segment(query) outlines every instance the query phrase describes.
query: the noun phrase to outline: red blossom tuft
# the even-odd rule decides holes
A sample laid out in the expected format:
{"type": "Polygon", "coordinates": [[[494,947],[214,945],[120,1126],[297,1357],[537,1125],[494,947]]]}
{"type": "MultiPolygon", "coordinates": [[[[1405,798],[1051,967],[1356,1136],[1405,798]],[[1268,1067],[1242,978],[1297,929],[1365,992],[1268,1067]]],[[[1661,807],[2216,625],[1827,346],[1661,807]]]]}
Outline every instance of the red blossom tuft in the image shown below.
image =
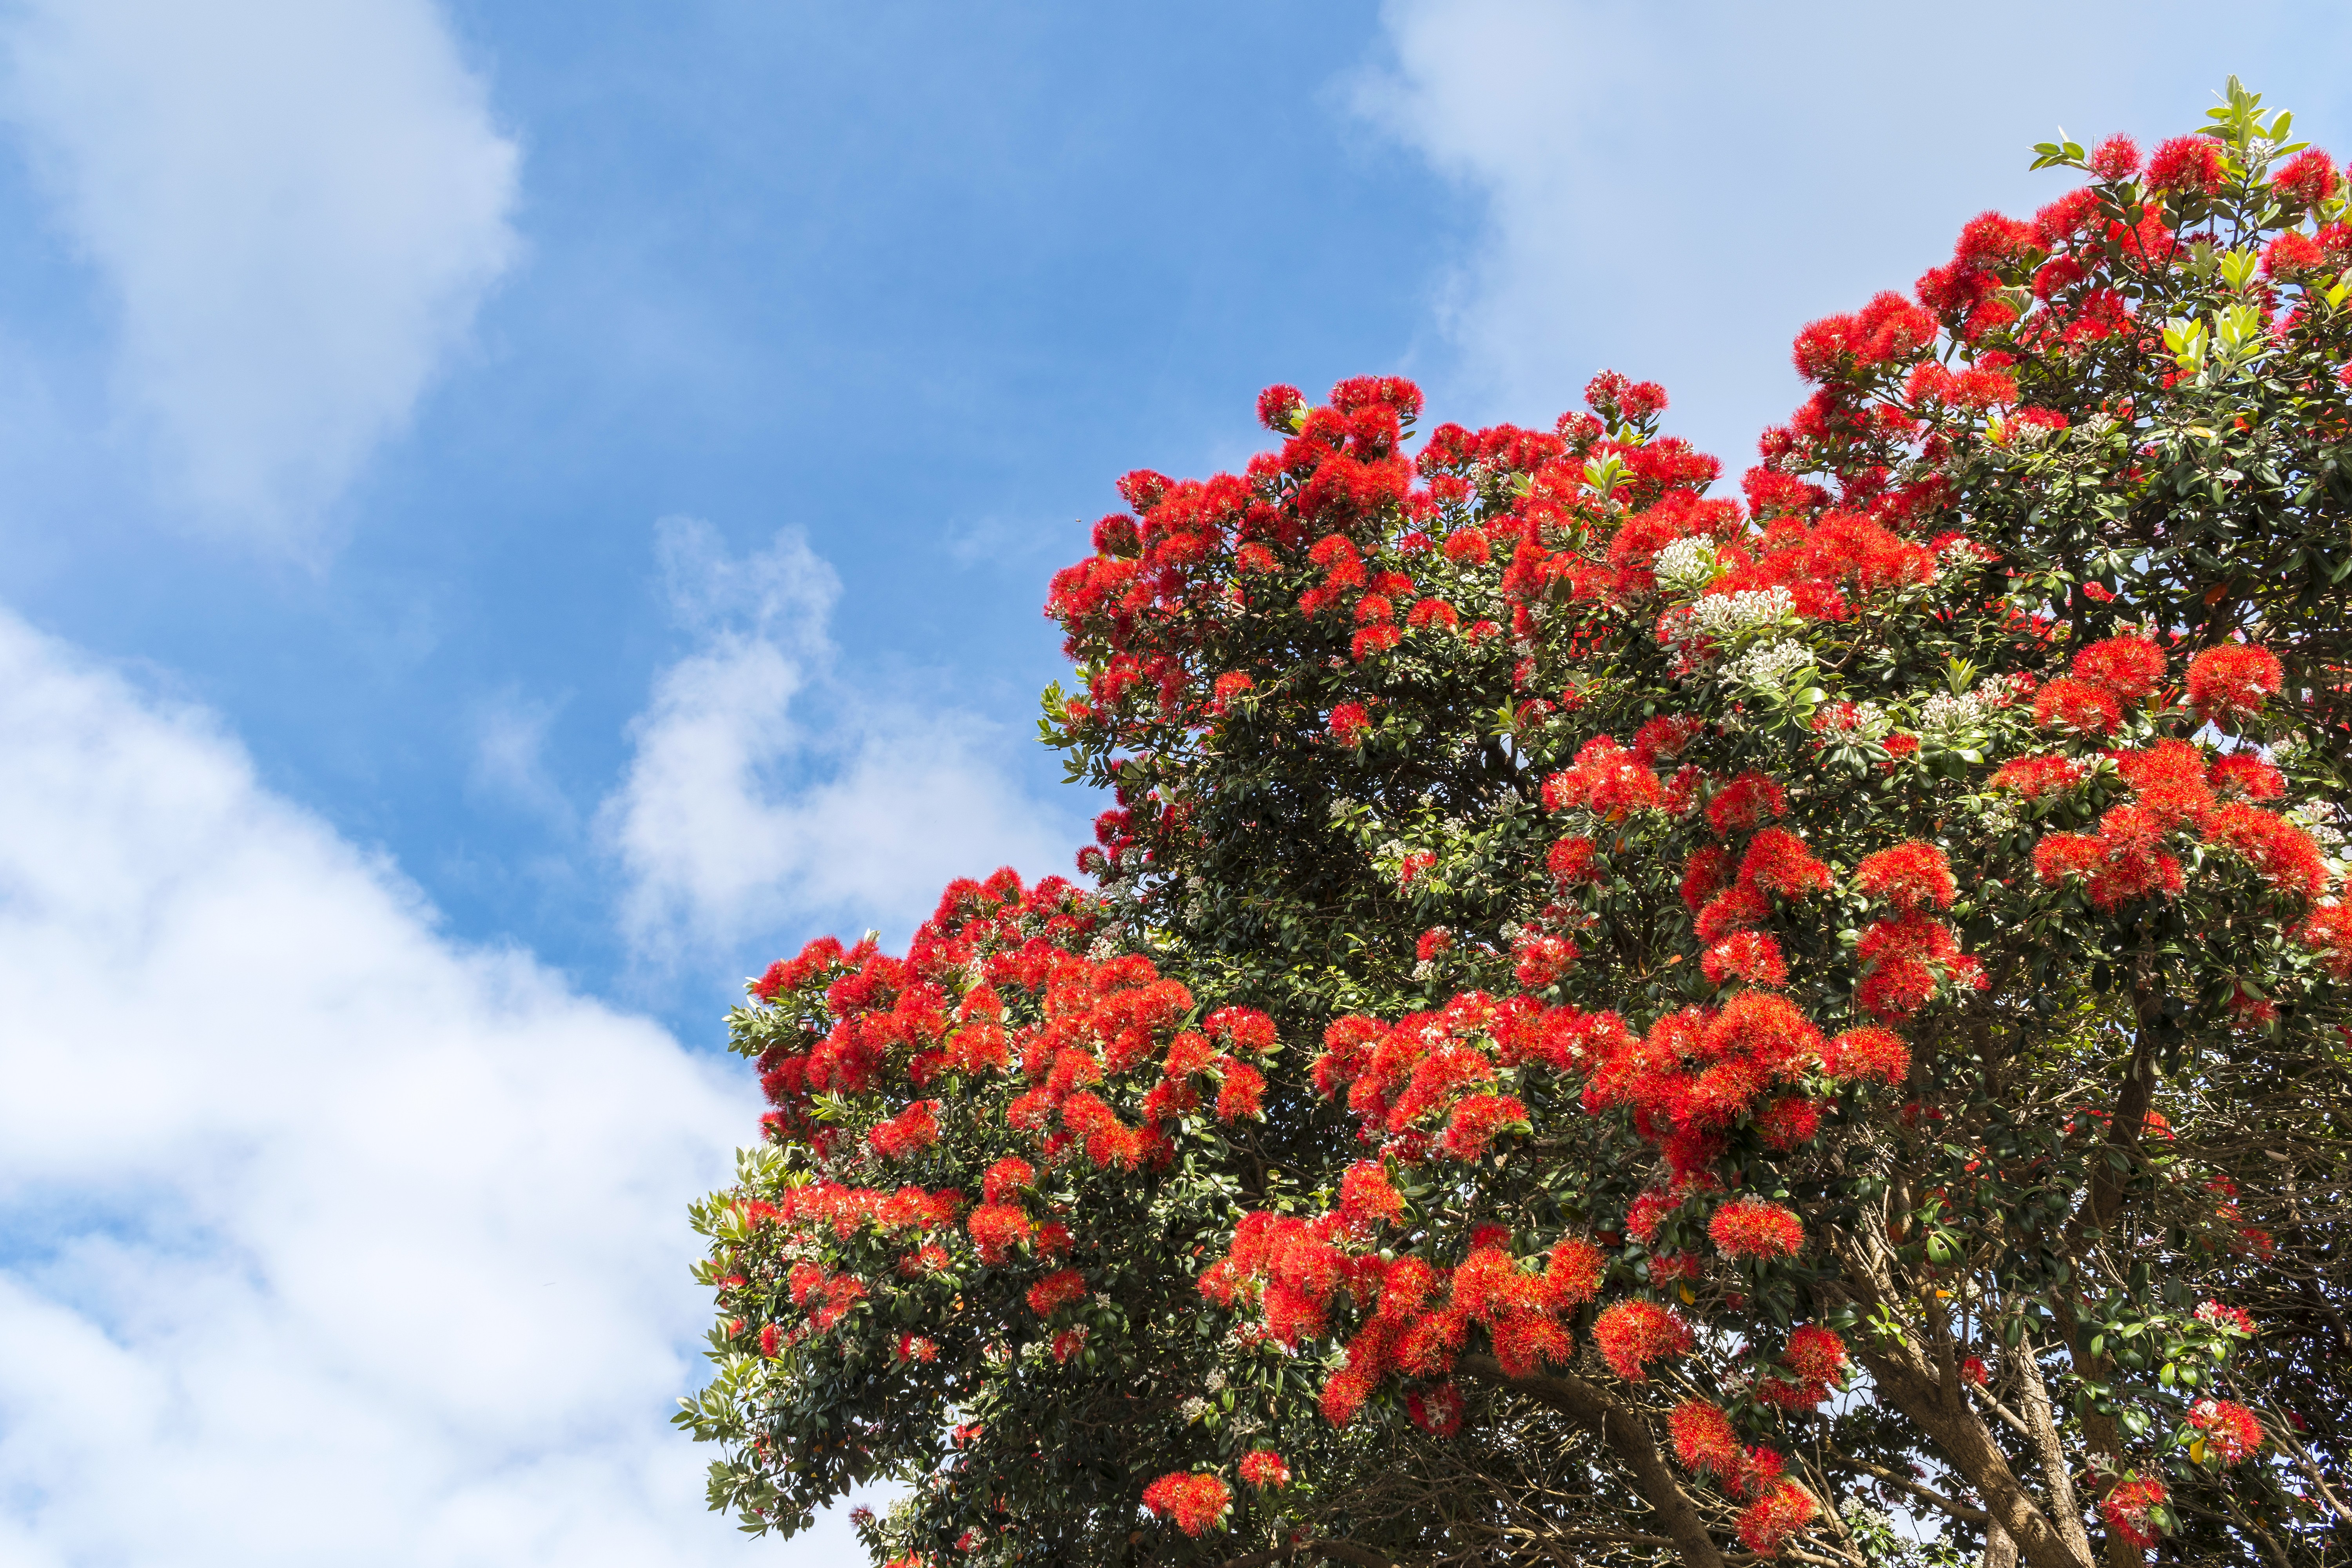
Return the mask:
{"type": "Polygon", "coordinates": [[[2035,695],[2034,712],[2036,722],[2045,727],[2068,729],[2099,736],[2109,734],[2121,721],[2123,710],[2116,696],[2105,688],[2071,678],[2061,677],[2042,686],[2035,695]]]}
{"type": "Polygon", "coordinates": [[[1766,1555],[1777,1555],[1784,1543],[1806,1526],[1819,1513],[1819,1506],[1810,1493],[1794,1482],[1782,1481],[1741,1512],[1737,1522],[1740,1540],[1750,1551],[1766,1555]]]}
{"type": "Polygon", "coordinates": [[[1087,1292],[1084,1277],[1077,1269],[1063,1269],[1049,1275],[1031,1287],[1026,1295],[1026,1300],[1032,1310],[1041,1316],[1049,1316],[1061,1308],[1083,1300],[1087,1292]]]}
{"type": "Polygon", "coordinates": [[[2070,667],[2074,679],[2104,689],[2126,705],[2138,701],[2153,691],[2165,675],[2166,660],[2162,650],[2144,637],[2124,636],[2095,642],[2078,651],[2070,667]]]}
{"type": "Polygon", "coordinates": [[[1907,1047],[1898,1036],[1885,1028],[1866,1026],[1845,1031],[1831,1039],[1823,1053],[1826,1070],[1834,1078],[1848,1081],[1872,1079],[1893,1085],[1900,1084],[1908,1074],[1911,1057],[1907,1047]]]}
{"type": "Polygon", "coordinates": [[[1790,1210],[1759,1199],[1742,1197],[1719,1207],[1709,1223],[1709,1235],[1721,1251],[1734,1259],[1745,1258],[1772,1258],[1792,1256],[1803,1247],[1804,1232],[1801,1220],[1790,1210]]]}
{"type": "Polygon", "coordinates": [[[2202,1435],[2208,1451],[2224,1466],[2238,1463],[2260,1451],[2265,1436],[2261,1422],[2251,1410],[2236,1403],[2208,1397],[2198,1402],[2189,1411],[2189,1425],[2202,1435]]]}
{"type": "Polygon", "coordinates": [[[1143,1505],[1157,1517],[1172,1520],[1189,1536],[1197,1537],[1221,1525],[1233,1500],[1231,1490],[1220,1478],[1211,1472],[1173,1472],[1150,1483],[1142,1493],[1143,1505]]]}
{"type": "Polygon", "coordinates": [[[1593,1324],[1593,1342],[1613,1373],[1629,1381],[1646,1381],[1646,1368],[1653,1363],[1682,1355],[1696,1342],[1689,1326],[1673,1310],[1650,1301],[1635,1300],[1617,1302],[1601,1312],[1593,1324]]]}
{"type": "Polygon", "coordinates": [[[1685,1468],[1727,1478],[1736,1473],[1742,1461],[1739,1441],[1728,1417],[1720,1408],[1701,1399],[1685,1399],[1672,1411],[1668,1419],[1669,1434],[1677,1458],[1685,1468]]]}
{"type": "Polygon", "coordinates": [[[1856,868],[1856,884],[1864,894],[1882,899],[1906,912],[1929,907],[1948,908],[1958,889],[1948,857],[1940,847],[1915,840],[1865,857],[1856,868]]]}
{"type": "Polygon", "coordinates": [[[1707,949],[1701,958],[1702,971],[1709,983],[1720,987],[1736,982],[1777,988],[1786,984],[1787,965],[1777,942],[1769,934],[1750,931],[1732,933],[1707,949]]]}
{"type": "Polygon", "coordinates": [[[2211,139],[2186,134],[2162,142],[2147,163],[2147,183],[2151,190],[2209,194],[2219,189],[2228,173],[2223,149],[2211,139]]]}
{"type": "Polygon", "coordinates": [[[2200,654],[2189,665],[2187,679],[2188,702],[2200,719],[2224,730],[2234,730],[2240,722],[2259,713],[2265,699],[2277,694],[2284,686],[2284,668],[2276,657],[2257,644],[2226,644],[2200,654]]]}
{"type": "Polygon", "coordinates": [[[2093,151],[2088,161],[2092,172],[2101,179],[2115,182],[2128,179],[2139,170],[2141,154],[2135,142],[2128,135],[2117,134],[2105,139],[2093,151]]]}
{"type": "Polygon", "coordinates": [[[1289,1468],[1279,1454],[1272,1450],[1259,1449],[1245,1454],[1238,1464],[1239,1474],[1245,1483],[1261,1489],[1280,1489],[1287,1486],[1292,1479],[1289,1468]]]}
{"type": "Polygon", "coordinates": [[[2283,203],[2292,207],[2315,208],[2334,194],[2338,184],[2338,174],[2327,153],[2312,147],[2292,156],[2272,176],[2272,189],[2283,203]]]}
{"type": "Polygon", "coordinates": [[[2156,1545],[2160,1532],[2152,1512],[2165,1502],[2168,1493],[2160,1479],[2135,1475],[2117,1483],[2099,1503],[2099,1511],[2110,1528],[2129,1545],[2143,1551],[2156,1545]]]}

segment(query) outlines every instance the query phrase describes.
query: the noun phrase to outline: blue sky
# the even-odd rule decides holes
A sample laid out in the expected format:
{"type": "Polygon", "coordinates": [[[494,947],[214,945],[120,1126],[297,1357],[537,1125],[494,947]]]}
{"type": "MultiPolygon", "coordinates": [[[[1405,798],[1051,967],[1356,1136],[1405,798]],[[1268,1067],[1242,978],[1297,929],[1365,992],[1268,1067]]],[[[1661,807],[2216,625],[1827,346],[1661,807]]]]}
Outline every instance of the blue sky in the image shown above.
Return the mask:
{"type": "Polygon", "coordinates": [[[334,1531],[339,1562],[845,1562],[840,1533],[751,1550],[699,1510],[698,1463],[659,1424],[668,1395],[697,1378],[681,1209],[750,1122],[743,1082],[707,1049],[739,978],[822,929],[906,931],[952,873],[1066,868],[1090,810],[1032,740],[1036,689],[1061,670],[1042,592],[1133,466],[1198,474],[1246,458],[1258,387],[1396,370],[1422,380],[1438,418],[1549,420],[1603,364],[1666,383],[1677,426],[1733,466],[1799,395],[1784,351],[1799,323],[1915,278],[1984,206],[2026,211],[2062,190],[2022,151],[2061,123],[2078,135],[2186,130],[2234,69],[2340,154],[2352,149],[2336,7],[1990,5],[1968,15],[1902,7],[1433,4],[1133,7],[267,0],[19,0],[0,7],[0,1337],[26,1350],[0,1359],[0,1556],[37,1563],[311,1562],[334,1531]]]}

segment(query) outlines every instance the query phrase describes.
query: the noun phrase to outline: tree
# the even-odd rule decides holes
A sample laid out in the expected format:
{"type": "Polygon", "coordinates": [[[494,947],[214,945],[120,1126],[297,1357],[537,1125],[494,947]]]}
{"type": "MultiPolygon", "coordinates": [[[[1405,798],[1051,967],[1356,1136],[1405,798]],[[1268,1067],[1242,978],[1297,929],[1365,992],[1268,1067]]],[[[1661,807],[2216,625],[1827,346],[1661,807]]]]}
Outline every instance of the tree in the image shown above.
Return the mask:
{"type": "Polygon", "coordinates": [[[2029,221],[1973,219],[1948,266],[1798,335],[1797,364],[1818,387],[1729,500],[1708,495],[1719,466],[1659,429],[1664,393],[1605,374],[1552,429],[1438,427],[1413,445],[1421,394],[1395,377],[1343,382],[1319,407],[1277,386],[1259,405],[1278,447],[1203,483],[1139,471],[1050,597],[1084,689],[1046,693],[1044,731],[1078,778],[1117,792],[1072,883],[957,882],[903,957],[824,940],[766,972],[728,1024],[774,1104],[734,1186],[697,1206],[719,1302],[715,1378],[677,1419],[726,1447],[711,1502],[783,1532],[856,1483],[891,1478],[905,1500],[862,1529],[877,1557],[909,1563],[2321,1563],[2347,1514],[2345,1189],[2352,931],[2343,836],[2352,235],[2336,168],[2234,82],[2209,127],[2140,155],[2126,139],[2036,150],[2088,180],[2029,221]]]}

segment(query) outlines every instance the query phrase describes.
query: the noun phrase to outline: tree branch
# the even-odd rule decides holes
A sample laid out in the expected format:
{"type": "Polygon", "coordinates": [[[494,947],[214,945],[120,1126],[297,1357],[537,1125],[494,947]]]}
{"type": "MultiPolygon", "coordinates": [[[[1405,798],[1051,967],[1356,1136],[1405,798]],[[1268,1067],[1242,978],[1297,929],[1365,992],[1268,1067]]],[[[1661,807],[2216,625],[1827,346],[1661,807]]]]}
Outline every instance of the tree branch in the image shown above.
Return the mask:
{"type": "Polygon", "coordinates": [[[1596,1435],[1632,1475],[1635,1485],[1658,1515],[1686,1568],[1725,1568],[1725,1561],[1698,1510],[1667,1466],[1643,1413],[1609,1400],[1598,1388],[1570,1372],[1511,1377],[1491,1354],[1468,1354],[1457,1361],[1457,1370],[1470,1376],[1509,1389],[1558,1411],[1596,1435]]]}

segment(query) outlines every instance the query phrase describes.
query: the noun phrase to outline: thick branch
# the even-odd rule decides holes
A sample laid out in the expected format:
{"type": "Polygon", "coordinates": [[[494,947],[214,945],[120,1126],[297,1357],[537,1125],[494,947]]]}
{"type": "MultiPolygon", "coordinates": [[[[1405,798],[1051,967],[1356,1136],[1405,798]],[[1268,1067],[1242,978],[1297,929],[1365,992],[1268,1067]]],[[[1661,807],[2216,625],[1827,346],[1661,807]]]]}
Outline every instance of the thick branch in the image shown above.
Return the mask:
{"type": "Polygon", "coordinates": [[[1724,1560],[1696,1507],[1666,1464],[1645,1417],[1639,1411],[1612,1402],[1589,1382],[1570,1373],[1510,1377],[1492,1355],[1472,1354],[1461,1357],[1457,1369],[1471,1376],[1512,1390],[1563,1414],[1578,1425],[1594,1433],[1631,1474],[1637,1488],[1656,1512],[1687,1568],[1724,1568],[1724,1560]]]}
{"type": "Polygon", "coordinates": [[[1857,1353],[1880,1392],[1934,1442],[1942,1454],[1986,1501],[1988,1514],[2012,1538],[2032,1568],[2093,1568],[2093,1560],[2063,1535],[2021,1485],[1979,1415],[1966,1405],[1948,1405],[1935,1373],[1905,1346],[1890,1348],[1865,1340],[1857,1345],[1857,1353]]]}
{"type": "Polygon", "coordinates": [[[2029,1339],[2021,1341],[2012,1359],[2021,1390],[2021,1403],[2057,1525],[2072,1549],[2087,1560],[2091,1554],[2090,1542],[2081,1519],[2082,1510],[2074,1489],[2070,1463],[2055,1424],[2055,1411],[2039,1365],[2038,1346],[2029,1339]]]}

